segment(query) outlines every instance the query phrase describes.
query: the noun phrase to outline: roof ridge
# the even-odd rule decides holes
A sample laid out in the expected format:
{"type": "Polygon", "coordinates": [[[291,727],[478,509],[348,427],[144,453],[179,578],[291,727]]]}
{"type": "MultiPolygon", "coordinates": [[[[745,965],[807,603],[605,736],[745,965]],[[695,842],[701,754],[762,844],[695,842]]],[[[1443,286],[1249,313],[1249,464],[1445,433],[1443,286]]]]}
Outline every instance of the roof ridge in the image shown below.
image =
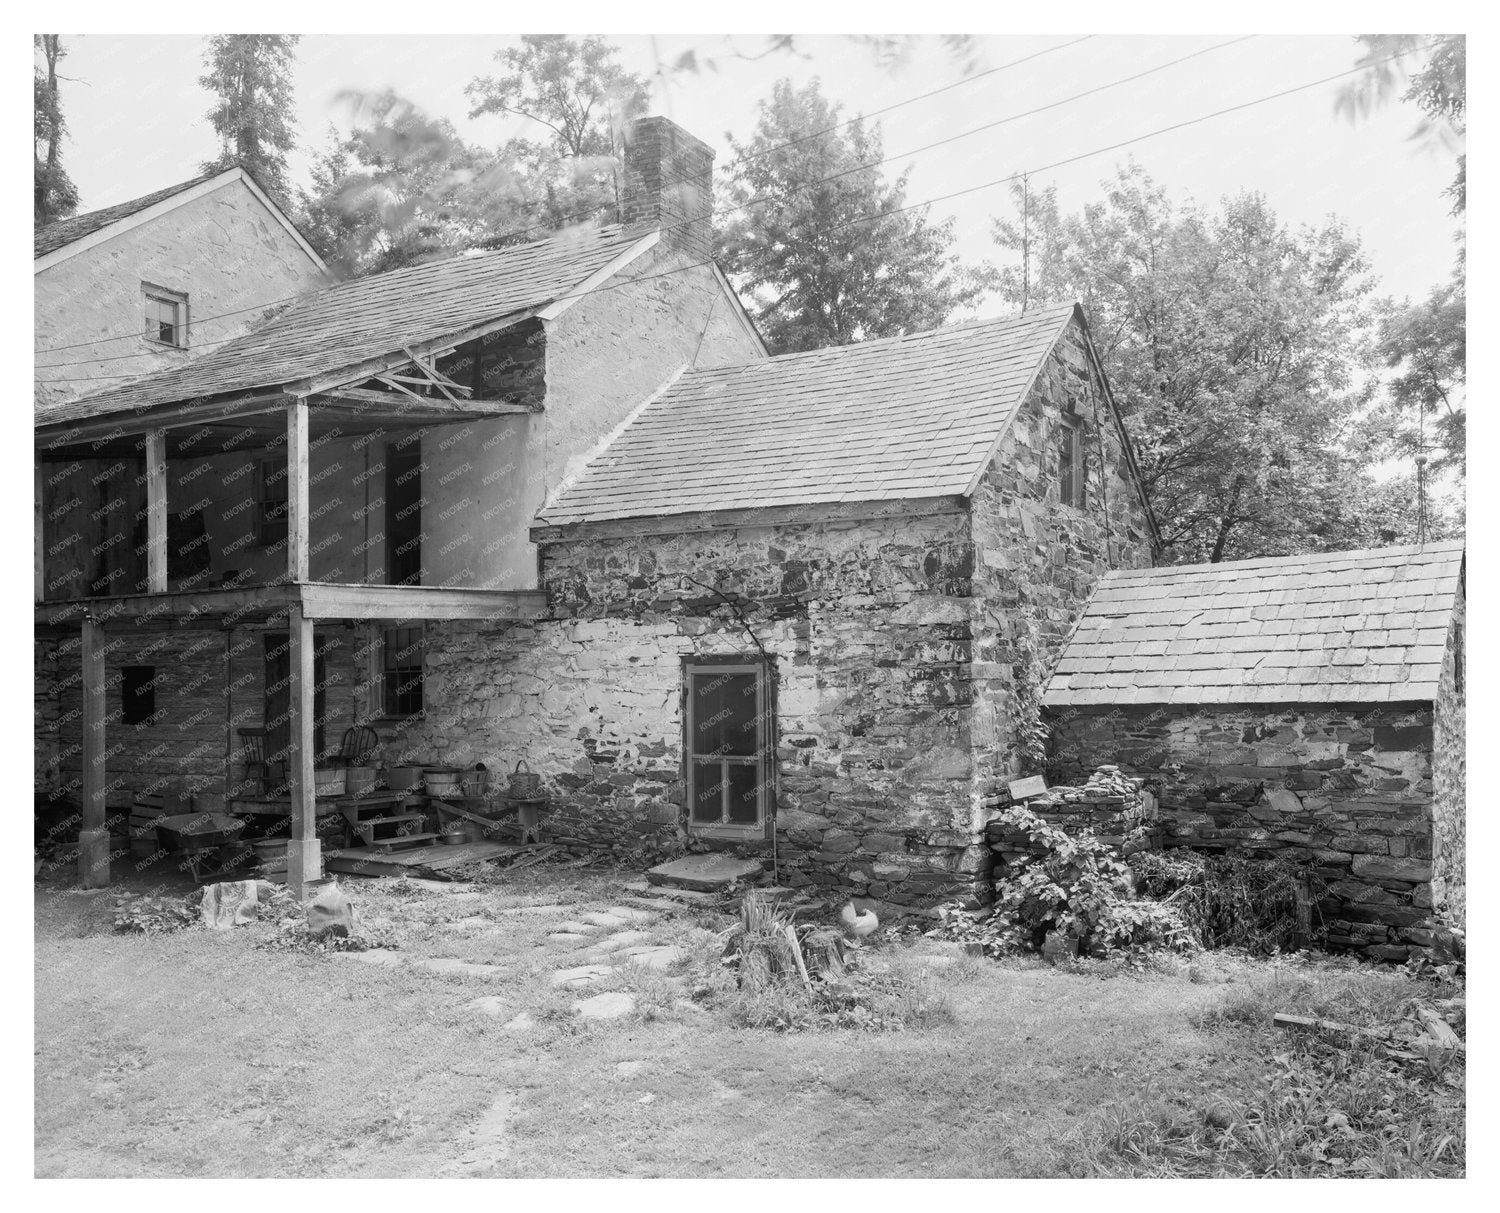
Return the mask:
{"type": "Polygon", "coordinates": [[[1113,579],[1176,572],[1191,573],[1284,564],[1302,565],[1354,560],[1378,560],[1425,552],[1463,550],[1467,541],[1461,538],[1427,542],[1422,544],[1391,545],[1382,547],[1272,556],[1251,557],[1229,561],[1160,565],[1149,568],[1112,569],[1102,576],[1113,579]]]}
{"type": "Polygon", "coordinates": [[[1071,314],[1080,304],[1074,303],[1054,305],[999,317],[978,318],[909,333],[821,347],[812,350],[794,351],[752,361],[691,370],[683,378],[710,375],[716,372],[730,372],[750,367],[761,367],[784,364],[799,360],[814,360],[874,349],[884,349],[904,342],[913,343],[984,327],[1035,321],[1040,325],[1044,317],[1053,322],[1064,313],[1071,314]]]}

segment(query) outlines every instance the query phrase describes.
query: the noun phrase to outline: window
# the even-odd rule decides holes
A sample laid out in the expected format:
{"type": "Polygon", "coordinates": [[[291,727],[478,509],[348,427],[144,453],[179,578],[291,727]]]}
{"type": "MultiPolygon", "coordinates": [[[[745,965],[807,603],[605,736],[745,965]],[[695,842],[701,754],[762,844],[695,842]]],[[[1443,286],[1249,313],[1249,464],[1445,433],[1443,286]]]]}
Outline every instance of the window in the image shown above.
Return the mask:
{"type": "Polygon", "coordinates": [[[425,644],[423,629],[418,627],[388,629],[384,632],[381,659],[382,687],[382,712],[389,717],[407,717],[421,714],[423,707],[423,660],[425,644]]]}
{"type": "Polygon", "coordinates": [[[144,335],[148,341],[184,349],[188,343],[188,316],[187,295],[143,283],[144,321],[144,335]]]}
{"type": "Polygon", "coordinates": [[[690,830],[696,834],[754,837],[765,835],[773,797],[774,753],[770,684],[766,662],[749,657],[719,660],[691,659],[685,663],[685,742],[690,830]]]}
{"type": "Polygon", "coordinates": [[[155,666],[137,665],[122,666],[122,724],[141,724],[151,722],[155,716],[155,666]]]}
{"type": "Polygon", "coordinates": [[[257,545],[267,546],[284,541],[287,535],[288,489],[287,467],[284,461],[275,459],[258,460],[256,479],[256,507],[255,521],[257,545]]]}
{"type": "Polygon", "coordinates": [[[1082,509],[1086,503],[1086,487],[1081,430],[1076,418],[1064,415],[1059,431],[1059,475],[1060,499],[1063,504],[1082,509]]]}

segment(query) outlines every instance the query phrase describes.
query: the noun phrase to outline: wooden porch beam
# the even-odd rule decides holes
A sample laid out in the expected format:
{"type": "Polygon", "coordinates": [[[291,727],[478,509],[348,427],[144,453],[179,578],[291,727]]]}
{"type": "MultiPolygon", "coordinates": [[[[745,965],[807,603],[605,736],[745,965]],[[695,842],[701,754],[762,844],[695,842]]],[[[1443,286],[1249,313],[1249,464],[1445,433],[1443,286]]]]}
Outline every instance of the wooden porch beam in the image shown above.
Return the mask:
{"type": "Polygon", "coordinates": [[[164,593],[167,588],[167,512],[166,431],[158,428],[147,433],[145,443],[146,465],[147,553],[148,593],[164,593]]]}
{"type": "Polygon", "coordinates": [[[175,429],[214,424],[227,420],[278,412],[288,399],[285,393],[272,392],[215,403],[202,402],[178,405],[144,412],[129,410],[80,420],[73,423],[59,422],[36,426],[33,442],[37,451],[50,452],[82,442],[105,442],[112,439],[144,434],[154,429],[175,429]]]}
{"type": "Polygon", "coordinates": [[[82,749],[81,794],[82,824],[79,837],[79,881],[84,889],[107,887],[110,878],[109,835],[106,825],[104,630],[92,616],[83,619],[81,636],[82,686],[82,749]]]}
{"type": "Polygon", "coordinates": [[[288,845],[287,888],[301,901],[309,895],[310,886],[322,879],[320,844],[316,836],[316,815],[314,769],[314,626],[298,604],[289,609],[289,734],[288,767],[291,819],[291,835],[288,845]]]}
{"type": "Polygon", "coordinates": [[[308,404],[305,398],[299,398],[287,406],[288,542],[288,579],[293,582],[309,581],[309,420],[308,404]]]}

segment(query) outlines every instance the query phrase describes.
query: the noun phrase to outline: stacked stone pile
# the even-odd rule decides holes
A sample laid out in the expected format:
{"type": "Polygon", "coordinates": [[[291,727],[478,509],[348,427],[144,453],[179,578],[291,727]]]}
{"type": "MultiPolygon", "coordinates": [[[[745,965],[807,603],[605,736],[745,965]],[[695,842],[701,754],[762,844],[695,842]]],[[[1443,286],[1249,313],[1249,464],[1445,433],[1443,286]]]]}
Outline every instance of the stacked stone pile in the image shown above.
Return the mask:
{"type": "MultiPolygon", "coordinates": [[[[1154,847],[1161,841],[1154,798],[1144,791],[1142,780],[1124,775],[1116,765],[1099,766],[1082,785],[1053,787],[1041,796],[1027,801],[1025,806],[1051,824],[1073,834],[1088,829],[1105,842],[1120,847],[1126,852],[1154,847]],[[1143,835],[1134,833],[1140,825],[1147,828],[1143,835]]],[[[986,843],[1001,861],[1009,862],[1019,855],[1032,853],[1035,848],[1026,834],[994,819],[986,825],[986,843]]]]}

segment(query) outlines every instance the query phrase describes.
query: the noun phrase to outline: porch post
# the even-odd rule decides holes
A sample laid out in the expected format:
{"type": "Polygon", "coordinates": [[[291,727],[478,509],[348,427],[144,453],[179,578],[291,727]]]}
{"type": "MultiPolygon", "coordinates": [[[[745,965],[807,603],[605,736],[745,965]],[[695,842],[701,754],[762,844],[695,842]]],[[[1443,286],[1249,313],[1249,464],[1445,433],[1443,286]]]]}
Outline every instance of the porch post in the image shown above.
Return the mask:
{"type": "Polygon", "coordinates": [[[87,889],[106,887],[110,880],[109,835],[106,824],[105,758],[105,696],[103,628],[91,615],[83,618],[81,634],[82,689],[82,762],[81,785],[82,826],[79,837],[79,881],[87,889]]]}
{"type": "Polygon", "coordinates": [[[45,597],[45,558],[43,487],[44,487],[43,464],[37,457],[34,461],[34,602],[42,602],[45,597]]]}
{"type": "Polygon", "coordinates": [[[151,430],[145,435],[146,473],[147,545],[148,593],[164,593],[167,589],[167,492],[165,430],[151,430]]]}
{"type": "Polygon", "coordinates": [[[312,621],[306,618],[301,604],[294,604],[288,612],[289,654],[289,735],[288,769],[290,789],[291,835],[288,845],[287,881],[289,890],[300,900],[307,896],[309,883],[320,880],[322,875],[320,844],[316,837],[313,727],[314,705],[314,642],[312,621]]]}
{"type": "Polygon", "coordinates": [[[305,397],[300,397],[287,406],[288,542],[288,579],[293,582],[309,581],[309,407],[305,397]]]}

